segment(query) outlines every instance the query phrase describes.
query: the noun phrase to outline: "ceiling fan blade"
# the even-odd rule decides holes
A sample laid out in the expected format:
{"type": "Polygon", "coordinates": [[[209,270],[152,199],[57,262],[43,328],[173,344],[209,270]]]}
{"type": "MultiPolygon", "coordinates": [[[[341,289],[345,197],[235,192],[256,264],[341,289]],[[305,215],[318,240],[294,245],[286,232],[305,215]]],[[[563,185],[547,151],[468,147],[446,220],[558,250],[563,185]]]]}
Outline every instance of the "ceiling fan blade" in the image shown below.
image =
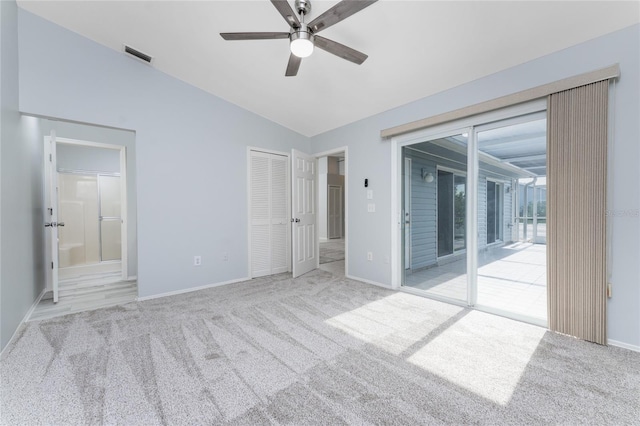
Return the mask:
{"type": "Polygon", "coordinates": [[[235,32],[233,33],[220,33],[223,39],[228,40],[254,40],[277,39],[282,39],[289,38],[289,32],[235,32]]]}
{"type": "Polygon", "coordinates": [[[286,71],[285,76],[289,77],[290,76],[296,76],[300,67],[302,59],[294,54],[290,54],[290,56],[286,71]]]}
{"type": "Polygon", "coordinates": [[[344,0],[339,3],[316,18],[308,24],[308,27],[315,33],[323,30],[343,20],[365,8],[376,2],[378,0],[344,0]]]}
{"type": "Polygon", "coordinates": [[[315,35],[315,46],[321,49],[359,65],[363,63],[368,57],[368,55],[334,41],[320,36],[315,35]]]}
{"type": "Polygon", "coordinates": [[[271,0],[271,2],[278,11],[289,24],[294,29],[300,28],[300,23],[295,13],[289,4],[287,0],[271,0]]]}

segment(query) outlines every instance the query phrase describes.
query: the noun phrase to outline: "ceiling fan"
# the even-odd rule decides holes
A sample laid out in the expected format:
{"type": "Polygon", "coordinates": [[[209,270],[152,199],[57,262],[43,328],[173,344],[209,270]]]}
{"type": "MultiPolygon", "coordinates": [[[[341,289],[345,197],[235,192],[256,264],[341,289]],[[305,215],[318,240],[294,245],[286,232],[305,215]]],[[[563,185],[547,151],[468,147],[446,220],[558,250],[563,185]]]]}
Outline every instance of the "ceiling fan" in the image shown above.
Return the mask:
{"type": "Polygon", "coordinates": [[[291,52],[285,75],[290,76],[297,75],[302,59],[311,55],[315,46],[328,52],[359,65],[367,59],[367,55],[354,49],[318,35],[317,33],[343,20],[376,2],[378,0],[343,0],[307,24],[304,18],[311,10],[310,0],[295,0],[295,8],[300,18],[297,17],[287,0],[271,0],[271,2],[291,27],[288,32],[251,32],[219,33],[226,40],[254,40],[277,39],[289,39],[291,52]]]}

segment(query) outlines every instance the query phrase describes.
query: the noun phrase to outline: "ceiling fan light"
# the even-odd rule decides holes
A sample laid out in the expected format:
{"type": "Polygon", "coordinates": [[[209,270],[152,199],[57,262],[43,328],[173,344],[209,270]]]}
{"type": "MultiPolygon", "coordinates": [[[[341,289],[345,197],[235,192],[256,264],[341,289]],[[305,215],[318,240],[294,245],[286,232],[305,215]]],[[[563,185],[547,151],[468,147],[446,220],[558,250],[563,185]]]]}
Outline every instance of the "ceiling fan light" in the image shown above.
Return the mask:
{"type": "Polygon", "coordinates": [[[292,54],[298,57],[303,58],[309,57],[313,52],[314,49],[313,36],[307,32],[300,31],[292,34],[291,37],[290,50],[292,54]]]}

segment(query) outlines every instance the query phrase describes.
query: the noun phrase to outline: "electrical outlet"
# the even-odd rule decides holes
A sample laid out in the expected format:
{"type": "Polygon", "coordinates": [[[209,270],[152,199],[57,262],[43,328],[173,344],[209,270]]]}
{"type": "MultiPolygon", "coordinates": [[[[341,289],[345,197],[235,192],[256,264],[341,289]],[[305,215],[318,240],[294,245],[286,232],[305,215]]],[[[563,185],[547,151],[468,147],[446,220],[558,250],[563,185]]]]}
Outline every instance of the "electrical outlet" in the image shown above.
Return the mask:
{"type": "Polygon", "coordinates": [[[202,262],[202,260],[201,256],[197,255],[195,256],[194,257],[194,266],[201,266],[202,262]]]}
{"type": "Polygon", "coordinates": [[[226,252],[224,253],[223,254],[222,260],[224,261],[228,261],[229,260],[228,253],[226,252]]]}
{"type": "Polygon", "coordinates": [[[373,259],[373,253],[371,252],[367,252],[367,259],[368,261],[372,261],[373,259]]]}
{"type": "Polygon", "coordinates": [[[373,203],[369,203],[367,207],[368,208],[368,212],[372,213],[375,212],[375,204],[373,203]]]}

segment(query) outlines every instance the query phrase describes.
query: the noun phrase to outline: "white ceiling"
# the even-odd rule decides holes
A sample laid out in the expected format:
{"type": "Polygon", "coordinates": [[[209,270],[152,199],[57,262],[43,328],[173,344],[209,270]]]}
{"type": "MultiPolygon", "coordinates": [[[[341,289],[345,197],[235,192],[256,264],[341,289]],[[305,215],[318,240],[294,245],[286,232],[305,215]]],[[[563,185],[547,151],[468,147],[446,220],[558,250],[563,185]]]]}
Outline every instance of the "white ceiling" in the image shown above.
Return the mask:
{"type": "MultiPolygon", "coordinates": [[[[640,22],[640,2],[543,1],[414,1],[382,0],[321,33],[326,37],[368,54],[369,58],[359,66],[317,49],[310,58],[304,59],[297,77],[284,77],[289,54],[288,40],[224,41],[219,32],[270,31],[288,31],[288,25],[269,1],[46,1],[18,0],[18,6],[118,51],[127,44],[154,57],[153,67],[304,135],[312,136],[602,35],[640,22]]],[[[338,1],[312,0],[313,7],[309,21],[334,5],[338,1]]]]}

